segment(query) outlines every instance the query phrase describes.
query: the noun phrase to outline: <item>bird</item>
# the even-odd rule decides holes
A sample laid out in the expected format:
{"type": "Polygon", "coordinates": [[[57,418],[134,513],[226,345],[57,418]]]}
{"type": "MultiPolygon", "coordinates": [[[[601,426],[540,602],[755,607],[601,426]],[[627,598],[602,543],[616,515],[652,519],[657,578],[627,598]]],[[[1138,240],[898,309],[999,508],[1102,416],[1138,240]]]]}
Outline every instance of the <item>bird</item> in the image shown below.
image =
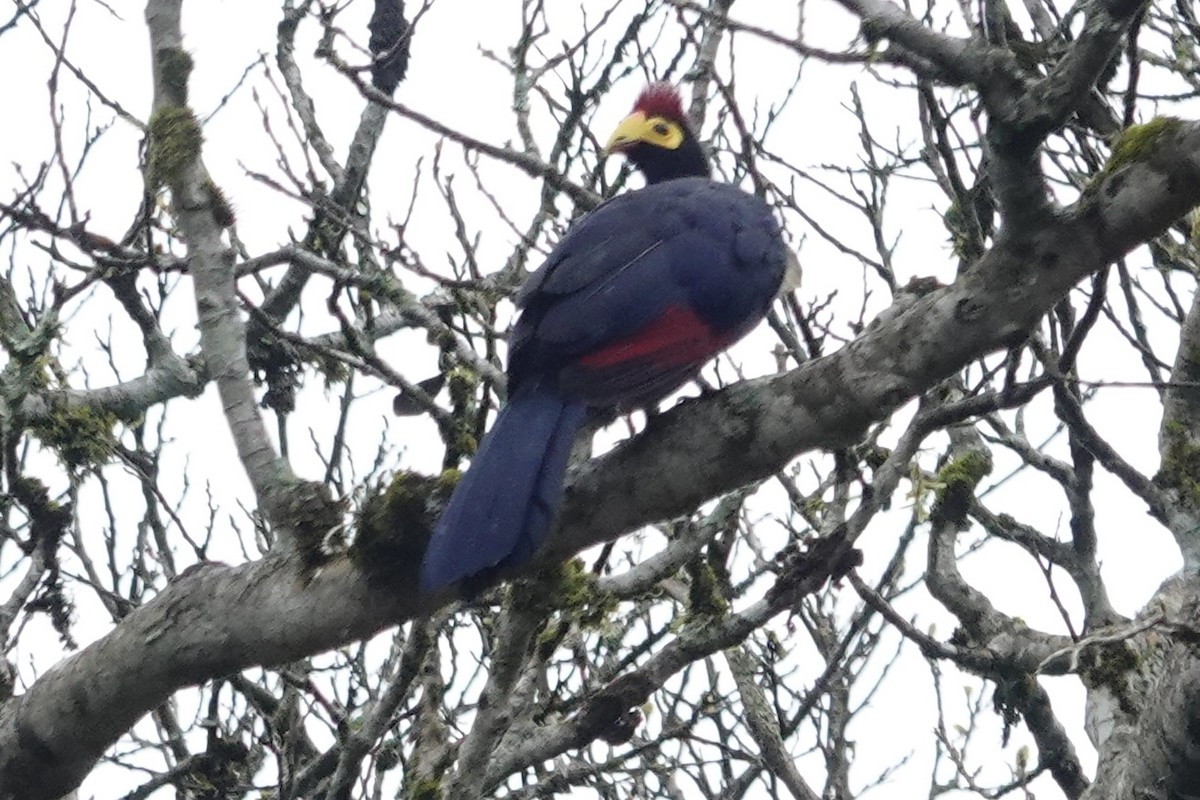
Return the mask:
{"type": "Polygon", "coordinates": [[[708,159],[686,116],[679,92],[668,83],[653,83],[640,93],[631,113],[617,126],[605,148],[605,155],[623,154],[643,176],[647,186],[611,197],[575,222],[514,298],[520,313],[510,334],[507,373],[508,399],[479,446],[432,532],[418,576],[422,593],[435,593],[461,582],[465,588],[530,561],[548,535],[560,502],[572,444],[591,413],[615,407],[623,411],[654,405],[697,375],[705,363],[753,329],[763,319],[776,295],[791,257],[771,208],[762,199],[735,186],[712,179],[708,159]]]}

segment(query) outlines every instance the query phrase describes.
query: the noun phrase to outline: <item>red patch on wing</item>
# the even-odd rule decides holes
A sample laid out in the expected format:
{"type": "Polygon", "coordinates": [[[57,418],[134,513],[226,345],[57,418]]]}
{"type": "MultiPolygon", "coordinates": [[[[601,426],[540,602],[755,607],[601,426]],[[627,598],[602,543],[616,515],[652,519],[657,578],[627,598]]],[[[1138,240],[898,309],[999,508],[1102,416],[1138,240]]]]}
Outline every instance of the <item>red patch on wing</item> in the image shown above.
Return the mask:
{"type": "Polygon", "coordinates": [[[634,111],[641,111],[648,117],[660,116],[682,124],[687,124],[688,120],[684,111],[681,97],[677,89],[669,83],[661,82],[651,84],[640,94],[634,106],[634,111]]]}
{"type": "Polygon", "coordinates": [[[648,359],[655,364],[667,368],[679,367],[704,361],[722,350],[732,342],[732,336],[715,332],[691,310],[672,305],[654,321],[634,334],[577,359],[580,366],[597,369],[614,366],[637,359],[648,359]]]}

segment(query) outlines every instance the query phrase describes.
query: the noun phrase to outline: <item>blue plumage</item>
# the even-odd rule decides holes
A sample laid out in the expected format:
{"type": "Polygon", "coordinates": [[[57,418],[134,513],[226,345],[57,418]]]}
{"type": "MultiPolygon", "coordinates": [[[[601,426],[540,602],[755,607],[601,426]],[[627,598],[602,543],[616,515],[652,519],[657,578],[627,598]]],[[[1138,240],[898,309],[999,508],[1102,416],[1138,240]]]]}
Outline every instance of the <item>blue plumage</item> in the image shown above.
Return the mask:
{"type": "Polygon", "coordinates": [[[437,525],[425,555],[421,576],[421,591],[433,591],[487,570],[515,565],[528,561],[543,541],[554,516],[562,491],[562,480],[575,436],[585,417],[586,405],[580,400],[567,398],[553,387],[536,383],[521,387],[499,414],[480,446],[437,525]]]}
{"type": "MultiPolygon", "coordinates": [[[[685,173],[609,200],[577,222],[517,294],[517,306],[523,310],[509,338],[509,403],[500,412],[434,530],[421,570],[421,589],[429,593],[469,578],[517,566],[531,559],[553,525],[571,446],[590,406],[643,405],[657,401],[695,375],[707,360],[752,329],[766,312],[780,285],[787,259],[781,233],[768,206],[759,198],[708,178],[699,147],[679,113],[674,123],[686,132],[680,152],[671,156],[685,173]]],[[[648,177],[672,174],[672,169],[646,170],[653,153],[629,154],[648,177]]],[[[640,126],[647,114],[637,111],[629,118],[640,126]]],[[[661,92],[653,97],[652,110],[664,101],[661,92]]]]}
{"type": "MultiPolygon", "coordinates": [[[[510,341],[509,373],[515,379],[569,366],[579,358],[638,332],[673,307],[688,307],[712,330],[741,336],[760,321],[778,289],[786,263],[786,254],[775,219],[765,202],[733,186],[698,177],[685,177],[652,185],[609,200],[575,224],[518,294],[517,303],[524,310],[510,341]]],[[[587,398],[587,387],[581,381],[572,390],[587,398]]]]}

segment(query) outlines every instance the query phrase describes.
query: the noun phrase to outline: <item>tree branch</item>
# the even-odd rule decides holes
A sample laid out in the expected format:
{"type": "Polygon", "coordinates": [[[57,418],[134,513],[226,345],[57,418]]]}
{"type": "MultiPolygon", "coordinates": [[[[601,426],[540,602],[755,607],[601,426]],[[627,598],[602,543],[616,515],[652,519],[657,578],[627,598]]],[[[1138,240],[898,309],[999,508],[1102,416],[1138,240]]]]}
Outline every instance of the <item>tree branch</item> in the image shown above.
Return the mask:
{"type": "Polygon", "coordinates": [[[264,514],[286,534],[291,516],[288,509],[295,499],[290,496],[297,482],[287,463],[275,453],[255,399],[246,353],[245,330],[238,311],[232,250],[223,243],[217,190],[202,163],[199,150],[199,125],[187,105],[187,88],[192,62],[182,47],[181,0],[149,0],[146,10],[154,69],[154,111],[151,121],[151,164],[154,179],[166,182],[171,191],[173,212],[187,245],[188,264],[194,281],[201,344],[209,374],[215,380],[237,449],[264,514]]]}

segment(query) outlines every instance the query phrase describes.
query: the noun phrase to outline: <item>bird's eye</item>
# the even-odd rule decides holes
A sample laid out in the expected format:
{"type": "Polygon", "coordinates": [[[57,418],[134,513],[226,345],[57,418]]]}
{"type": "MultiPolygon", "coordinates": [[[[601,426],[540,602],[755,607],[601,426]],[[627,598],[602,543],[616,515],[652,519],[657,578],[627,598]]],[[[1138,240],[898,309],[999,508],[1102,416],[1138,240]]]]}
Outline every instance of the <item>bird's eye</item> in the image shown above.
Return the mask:
{"type": "Polygon", "coordinates": [[[653,130],[657,135],[662,136],[667,136],[670,132],[669,126],[665,123],[659,123],[653,126],[653,130]]]}

